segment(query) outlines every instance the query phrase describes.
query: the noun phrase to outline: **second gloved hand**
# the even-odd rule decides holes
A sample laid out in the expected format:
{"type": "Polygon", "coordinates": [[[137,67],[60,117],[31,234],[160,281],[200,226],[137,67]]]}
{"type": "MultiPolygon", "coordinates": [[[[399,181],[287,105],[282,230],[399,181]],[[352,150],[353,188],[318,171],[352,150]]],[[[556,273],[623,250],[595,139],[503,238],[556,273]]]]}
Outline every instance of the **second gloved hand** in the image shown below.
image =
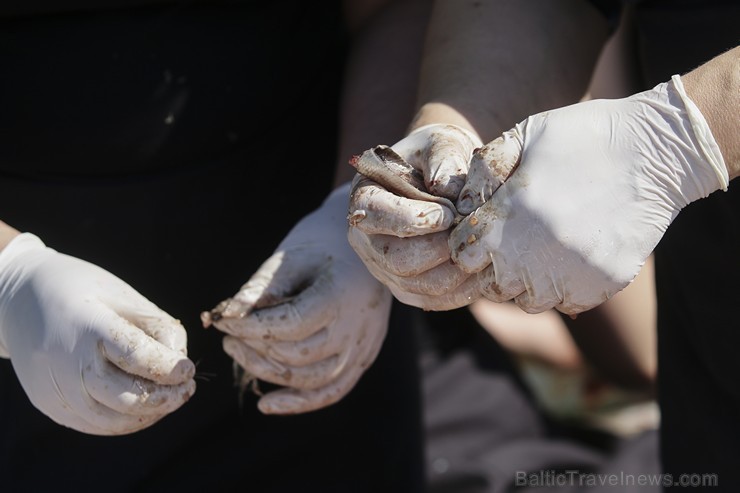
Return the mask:
{"type": "Polygon", "coordinates": [[[622,100],[595,100],[532,116],[481,150],[512,168],[518,166],[503,186],[478,177],[487,175],[488,160],[475,160],[457,206],[462,213],[473,212],[450,234],[449,245],[453,261],[465,271],[477,274],[480,294],[494,301],[514,300],[527,312],[539,312],[554,307],[568,315],[585,311],[603,302],[631,282],[676,215],[686,205],[728,185],[728,174],[720,150],[702,114],[685,92],[678,75],[669,82],[622,100]]]}
{"type": "Polygon", "coordinates": [[[195,390],[194,365],[186,356],[186,332],[179,322],[158,308],[127,284],[102,268],[47,248],[37,236],[25,233],[13,239],[0,253],[0,356],[9,357],[20,382],[32,403],[45,414],[58,423],[82,432],[99,435],[117,435],[131,433],[151,425],[186,402],[195,390]]]}
{"type": "Polygon", "coordinates": [[[306,412],[333,404],[346,395],[376,358],[386,334],[391,303],[390,292],[372,277],[347,242],[347,201],[350,187],[344,186],[334,191],[319,209],[302,219],[237,294],[206,315],[218,329],[228,334],[223,343],[225,351],[251,376],[286,387],[266,394],[257,405],[263,413],[282,414],[306,412]]]}

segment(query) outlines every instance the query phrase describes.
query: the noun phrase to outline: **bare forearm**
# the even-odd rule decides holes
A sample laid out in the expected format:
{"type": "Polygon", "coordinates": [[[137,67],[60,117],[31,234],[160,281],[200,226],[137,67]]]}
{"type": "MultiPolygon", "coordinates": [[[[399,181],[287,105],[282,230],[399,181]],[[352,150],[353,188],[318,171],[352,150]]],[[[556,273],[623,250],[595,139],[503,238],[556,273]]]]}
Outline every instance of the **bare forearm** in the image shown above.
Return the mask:
{"type": "Polygon", "coordinates": [[[718,144],[724,159],[730,179],[737,177],[740,173],[740,47],[737,47],[719,56],[681,77],[688,95],[696,104],[704,116],[718,144]]]}
{"type": "Polygon", "coordinates": [[[574,319],[566,315],[562,317],[575,342],[592,368],[616,385],[637,390],[649,390],[654,386],[657,368],[656,333],[656,310],[654,268],[653,256],[650,256],[634,281],[622,291],[609,300],[593,309],[580,314],[574,319]]]}
{"type": "Polygon", "coordinates": [[[340,142],[338,154],[339,162],[335,179],[336,185],[352,179],[355,171],[346,163],[351,156],[380,143],[390,144],[402,138],[414,113],[420,59],[431,2],[427,0],[398,0],[389,4],[372,16],[356,34],[346,72],[340,119],[340,142]]]}
{"type": "Polygon", "coordinates": [[[420,109],[413,127],[439,122],[456,123],[478,132],[484,142],[492,139],[529,115],[578,101],[586,90],[594,66],[607,35],[607,25],[600,13],[584,0],[566,0],[555,2],[532,0],[437,0],[432,14],[422,67],[418,104],[420,109]]]}

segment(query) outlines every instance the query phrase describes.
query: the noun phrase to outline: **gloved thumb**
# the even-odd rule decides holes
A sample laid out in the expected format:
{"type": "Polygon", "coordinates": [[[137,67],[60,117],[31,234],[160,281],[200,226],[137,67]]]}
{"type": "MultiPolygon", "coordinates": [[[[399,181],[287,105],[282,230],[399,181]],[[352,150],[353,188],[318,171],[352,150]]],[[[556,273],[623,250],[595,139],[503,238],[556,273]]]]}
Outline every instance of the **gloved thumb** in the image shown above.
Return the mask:
{"type": "Polygon", "coordinates": [[[279,304],[288,300],[299,293],[302,287],[310,283],[310,277],[315,271],[316,262],[311,261],[311,255],[294,255],[295,251],[288,254],[284,251],[279,250],[264,262],[261,266],[233,297],[225,300],[209,312],[204,312],[201,317],[205,327],[222,319],[239,319],[245,317],[253,310],[279,304]]]}
{"type": "Polygon", "coordinates": [[[422,171],[425,179],[425,186],[428,192],[434,195],[456,200],[465,182],[470,158],[474,150],[482,145],[479,137],[466,129],[453,125],[432,124],[421,127],[413,131],[405,138],[394,145],[393,149],[407,160],[413,167],[422,171]]]}
{"type": "Polygon", "coordinates": [[[518,124],[512,129],[504,133],[499,137],[476,151],[471,160],[466,182],[462,190],[456,206],[460,214],[466,215],[471,213],[490,199],[493,194],[506,180],[516,168],[520,161],[523,144],[522,125],[518,124]]]}

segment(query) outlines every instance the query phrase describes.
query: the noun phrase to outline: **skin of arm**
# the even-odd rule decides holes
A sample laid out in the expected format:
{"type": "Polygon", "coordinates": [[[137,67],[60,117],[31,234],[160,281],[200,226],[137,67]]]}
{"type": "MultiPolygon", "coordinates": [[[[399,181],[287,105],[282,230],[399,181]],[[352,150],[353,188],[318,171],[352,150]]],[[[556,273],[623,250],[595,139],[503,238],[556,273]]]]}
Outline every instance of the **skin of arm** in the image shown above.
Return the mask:
{"type": "Polygon", "coordinates": [[[688,95],[697,106],[706,120],[708,124],[724,158],[730,180],[740,175],[740,100],[740,47],[736,47],[711,60],[681,77],[688,95]]]}
{"type": "Polygon", "coordinates": [[[352,47],[346,70],[340,117],[340,137],[335,185],[350,181],[356,172],[348,163],[350,157],[380,143],[395,142],[404,136],[409,122],[414,113],[420,61],[422,53],[424,36],[430,10],[431,0],[347,0],[344,5],[347,22],[352,38],[352,47]]]}
{"type": "Polygon", "coordinates": [[[577,102],[586,91],[599,54],[608,36],[608,27],[604,17],[585,0],[567,0],[555,2],[542,2],[534,0],[436,0],[431,17],[422,65],[418,101],[419,110],[412,124],[412,129],[431,123],[452,123],[477,132],[483,142],[490,141],[531,114],[577,102]]]}

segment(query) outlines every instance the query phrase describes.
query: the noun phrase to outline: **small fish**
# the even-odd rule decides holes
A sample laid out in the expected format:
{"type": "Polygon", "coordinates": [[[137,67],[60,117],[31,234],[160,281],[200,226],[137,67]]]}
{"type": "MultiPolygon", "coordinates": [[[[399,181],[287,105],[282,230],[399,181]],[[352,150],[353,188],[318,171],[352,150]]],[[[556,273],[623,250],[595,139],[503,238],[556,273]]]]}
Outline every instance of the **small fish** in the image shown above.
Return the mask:
{"type": "Polygon", "coordinates": [[[458,224],[465,216],[459,214],[454,204],[447,198],[433,195],[423,190],[423,181],[419,178],[417,170],[404,160],[401,156],[388,146],[380,145],[367,150],[361,156],[354,156],[349,162],[360,174],[372,180],[397,195],[412,199],[437,203],[451,210],[455,215],[454,224],[458,224]]]}

